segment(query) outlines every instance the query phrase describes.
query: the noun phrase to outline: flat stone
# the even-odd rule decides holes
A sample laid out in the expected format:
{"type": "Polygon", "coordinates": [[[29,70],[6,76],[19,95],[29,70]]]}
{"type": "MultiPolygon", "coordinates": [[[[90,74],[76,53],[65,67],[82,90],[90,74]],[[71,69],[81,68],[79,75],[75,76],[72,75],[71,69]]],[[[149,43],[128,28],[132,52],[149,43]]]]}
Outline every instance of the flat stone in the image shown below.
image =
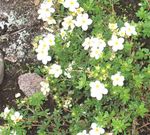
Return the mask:
{"type": "Polygon", "coordinates": [[[4,76],[4,61],[2,53],[0,51],[0,84],[2,84],[4,76]]]}
{"type": "Polygon", "coordinates": [[[34,93],[39,92],[41,88],[40,83],[40,82],[44,81],[44,79],[35,73],[25,73],[27,74],[20,75],[18,78],[18,82],[20,90],[22,90],[27,97],[28,95],[28,97],[33,95],[34,93]]]}

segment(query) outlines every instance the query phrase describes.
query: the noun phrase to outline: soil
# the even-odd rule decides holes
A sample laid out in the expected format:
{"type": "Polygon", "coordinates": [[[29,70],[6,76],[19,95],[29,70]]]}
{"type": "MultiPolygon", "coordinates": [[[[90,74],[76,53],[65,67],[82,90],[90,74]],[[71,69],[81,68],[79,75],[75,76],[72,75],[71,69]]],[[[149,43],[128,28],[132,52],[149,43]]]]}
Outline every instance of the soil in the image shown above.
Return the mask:
{"type": "MultiPolygon", "coordinates": [[[[8,35],[6,36],[8,37],[3,40],[0,40],[0,48],[1,50],[9,45],[12,41],[16,41],[17,39],[17,35],[22,29],[27,31],[29,34],[29,35],[25,42],[30,46],[30,51],[32,48],[31,41],[35,35],[39,34],[41,25],[40,21],[37,21],[37,8],[32,0],[25,0],[27,1],[21,0],[1,0],[0,3],[0,14],[4,13],[5,12],[9,14],[13,10],[16,14],[17,12],[16,17],[18,17],[23,16],[28,22],[24,24],[22,24],[15,26],[8,26],[12,28],[6,28],[5,26],[5,29],[0,31],[0,36],[8,35]]],[[[24,72],[28,72],[27,69],[27,65],[32,64],[34,61],[35,63],[35,57],[29,52],[28,51],[26,56],[25,54],[25,57],[22,62],[18,61],[14,63],[9,61],[5,60],[5,75],[4,80],[0,87],[0,111],[3,111],[4,107],[6,107],[6,105],[14,106],[15,108],[15,94],[19,92],[23,94],[19,89],[17,82],[18,80],[18,76],[24,72]]],[[[5,57],[5,53],[4,51],[4,55],[5,57]]]]}
{"type": "MultiPolygon", "coordinates": [[[[16,12],[18,17],[22,16],[28,20],[25,24],[20,25],[16,26],[11,26],[11,29],[10,29],[6,27],[5,28],[4,30],[0,30],[0,36],[7,35],[7,39],[6,39],[2,41],[0,39],[0,49],[2,50],[4,47],[9,46],[9,43],[16,40],[18,32],[25,30],[29,33],[30,36],[26,39],[26,42],[30,47],[27,49],[32,50],[32,46],[31,43],[33,38],[37,35],[41,34],[42,32],[41,28],[42,24],[38,19],[37,21],[37,12],[38,6],[35,6],[34,1],[35,0],[0,0],[0,13],[1,13],[5,12],[10,13],[10,11],[14,11],[16,12]]],[[[32,73],[32,70],[30,70],[29,65],[31,66],[37,62],[34,55],[29,51],[28,50],[23,61],[18,61],[14,63],[6,60],[5,63],[5,75],[3,83],[0,86],[0,112],[2,112],[6,106],[7,105],[15,108],[17,107],[15,101],[15,94],[20,92],[23,98],[25,96],[19,88],[18,83],[18,76],[22,74],[31,71],[32,73]]],[[[122,14],[128,15],[128,18],[136,21],[138,19],[133,15],[138,8],[138,5],[139,1],[137,0],[120,0],[120,6],[119,8],[117,4],[115,7],[115,11],[116,10],[118,15],[124,15],[122,14]],[[125,9],[126,7],[126,10],[122,10],[120,9],[125,9]]],[[[146,124],[150,122],[150,116],[145,116],[144,120],[140,118],[135,122],[139,123],[137,127],[135,128],[139,128],[139,134],[142,135],[150,135],[150,124],[146,124]]],[[[45,103],[44,107],[52,107],[51,110],[53,110],[54,104],[50,104],[48,103],[53,103],[48,101],[45,103]]],[[[29,135],[33,134],[32,135],[36,134],[36,129],[31,129],[28,133],[29,135]]],[[[0,119],[0,126],[3,122],[2,119],[1,121],[0,119]]],[[[4,54],[5,56],[5,51],[4,54]]]]}

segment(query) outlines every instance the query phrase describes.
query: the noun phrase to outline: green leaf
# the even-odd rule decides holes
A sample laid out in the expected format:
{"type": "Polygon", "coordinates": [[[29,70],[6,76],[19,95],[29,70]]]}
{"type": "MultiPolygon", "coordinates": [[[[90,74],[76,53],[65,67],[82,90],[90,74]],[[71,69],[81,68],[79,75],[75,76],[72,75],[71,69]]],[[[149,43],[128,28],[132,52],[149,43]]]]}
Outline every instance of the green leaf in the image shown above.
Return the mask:
{"type": "Polygon", "coordinates": [[[30,97],[29,98],[29,105],[33,106],[37,106],[37,107],[43,104],[44,99],[45,101],[45,96],[40,92],[38,92],[34,94],[30,97]]]}

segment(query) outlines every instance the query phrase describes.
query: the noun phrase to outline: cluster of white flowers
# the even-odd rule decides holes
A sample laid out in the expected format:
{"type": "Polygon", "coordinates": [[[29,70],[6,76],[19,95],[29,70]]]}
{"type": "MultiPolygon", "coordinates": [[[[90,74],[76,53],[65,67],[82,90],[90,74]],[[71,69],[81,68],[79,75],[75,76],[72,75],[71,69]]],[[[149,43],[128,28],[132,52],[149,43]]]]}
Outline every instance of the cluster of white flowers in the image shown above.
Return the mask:
{"type": "Polygon", "coordinates": [[[43,81],[40,83],[41,87],[41,92],[44,94],[42,95],[46,95],[50,92],[49,83],[44,81],[43,81]]]}
{"type": "Polygon", "coordinates": [[[41,61],[42,61],[43,64],[47,64],[50,60],[51,62],[51,56],[49,56],[48,52],[50,48],[50,46],[54,46],[55,44],[55,36],[53,34],[49,33],[48,35],[44,37],[44,39],[39,41],[39,44],[36,50],[37,54],[37,59],[41,61]]]}
{"type": "Polygon", "coordinates": [[[82,13],[84,14],[80,13],[82,14],[78,14],[76,20],[73,19],[73,16],[69,16],[65,17],[63,22],[62,23],[63,29],[65,30],[69,30],[69,27],[71,31],[70,32],[76,27],[74,26],[81,27],[83,31],[85,31],[89,28],[87,27],[92,24],[92,21],[89,17],[87,13],[82,13]]]}
{"type": "Polygon", "coordinates": [[[56,78],[57,78],[62,74],[62,70],[60,65],[56,64],[53,64],[48,70],[49,74],[55,75],[53,76],[56,78]]]}
{"type": "Polygon", "coordinates": [[[52,0],[48,0],[50,1],[44,1],[41,5],[39,10],[38,11],[39,16],[38,19],[42,19],[44,21],[48,22],[48,24],[56,24],[56,20],[52,17],[52,15],[55,11],[55,9],[53,7],[54,4],[53,4],[52,0]]]}
{"type": "Polygon", "coordinates": [[[71,71],[74,69],[72,67],[74,63],[74,60],[73,62],[69,64],[68,68],[65,70],[64,74],[67,78],[71,78],[72,76],[71,75],[71,71]]]}
{"type": "Polygon", "coordinates": [[[108,92],[109,91],[105,88],[104,84],[97,80],[95,82],[91,82],[90,84],[91,90],[91,97],[96,97],[97,100],[101,100],[103,95],[103,94],[107,94],[108,92]]]}
{"type": "MultiPolygon", "coordinates": [[[[63,18],[62,26],[63,26],[60,30],[60,34],[63,40],[65,40],[67,36],[67,32],[72,32],[75,27],[75,26],[80,27],[84,30],[84,31],[88,29],[88,26],[92,24],[92,20],[89,17],[87,13],[83,13],[84,9],[80,7],[78,6],[80,6],[77,0],[59,0],[58,3],[60,3],[66,8],[73,13],[77,15],[76,20],[73,15],[65,16],[67,17],[63,18]]],[[[54,35],[50,33],[44,39],[39,41],[39,45],[37,49],[36,50],[37,54],[37,58],[39,61],[43,61],[41,62],[46,65],[50,60],[51,62],[51,56],[49,56],[48,52],[51,46],[55,44],[55,37],[54,35]]],[[[56,20],[52,17],[52,15],[55,11],[54,5],[55,5],[54,1],[50,0],[44,0],[42,4],[41,3],[40,8],[38,11],[39,15],[38,19],[42,19],[44,21],[48,22],[48,24],[56,24],[56,20]]]]}
{"type": "Polygon", "coordinates": [[[125,78],[124,80],[124,76],[121,75],[121,72],[117,72],[116,74],[111,76],[111,80],[113,81],[113,85],[115,86],[119,85],[117,86],[123,86],[125,78]]]}
{"type": "Polygon", "coordinates": [[[106,45],[106,44],[103,40],[98,38],[92,37],[91,38],[87,37],[82,45],[86,51],[87,50],[90,49],[90,57],[97,59],[99,59],[106,45]]]}
{"type": "Polygon", "coordinates": [[[111,46],[112,46],[112,50],[115,52],[119,50],[122,50],[124,47],[123,42],[124,44],[124,38],[126,37],[130,37],[132,35],[137,35],[137,33],[135,28],[136,27],[131,25],[127,22],[125,22],[124,25],[124,27],[121,27],[119,30],[117,23],[109,23],[109,28],[113,33],[111,38],[108,42],[108,45],[111,46]]]}
{"type": "Polygon", "coordinates": [[[92,24],[92,20],[90,19],[88,14],[87,13],[83,13],[84,11],[85,10],[81,7],[78,6],[80,6],[78,2],[76,1],[78,0],[65,0],[62,4],[65,6],[63,7],[70,9],[68,10],[72,12],[72,16],[69,16],[65,18],[64,17],[64,22],[62,23],[63,29],[68,30],[69,26],[71,29],[72,30],[73,30],[75,26],[80,27],[81,27],[83,31],[85,31],[89,28],[87,27],[92,24]],[[76,19],[72,19],[74,18],[73,16],[76,15],[77,15],[76,19]]]}
{"type": "MultiPolygon", "coordinates": [[[[89,84],[91,88],[91,97],[96,97],[97,100],[101,100],[102,99],[102,95],[105,94],[109,93],[107,92],[109,91],[105,88],[104,84],[97,80],[94,82],[90,82],[90,84],[89,84]]],[[[124,76],[121,75],[121,72],[117,72],[116,74],[111,76],[111,80],[113,81],[113,86],[123,86],[124,84],[124,80],[125,80],[124,76]]]]}
{"type": "Polygon", "coordinates": [[[72,103],[72,98],[70,97],[66,99],[63,106],[64,108],[68,108],[72,106],[71,101],[72,103]]]}
{"type": "Polygon", "coordinates": [[[3,114],[2,112],[2,117],[5,119],[9,118],[10,116],[10,118],[15,124],[20,121],[21,121],[23,117],[18,111],[14,112],[11,111],[13,110],[11,110],[7,107],[5,107],[3,114]]]}
{"type": "Polygon", "coordinates": [[[18,112],[14,112],[13,116],[12,114],[11,116],[11,120],[14,121],[15,124],[20,121],[22,120],[23,116],[18,112]]]}
{"type": "Polygon", "coordinates": [[[91,125],[91,129],[88,134],[86,130],[84,130],[76,135],[101,135],[105,133],[105,130],[101,127],[95,123],[92,123],[91,125]]]}
{"type": "Polygon", "coordinates": [[[130,37],[132,35],[137,35],[137,33],[135,28],[136,27],[132,25],[127,22],[125,22],[123,28],[122,26],[119,30],[117,23],[109,23],[109,29],[116,34],[121,37],[130,37]]]}
{"type": "Polygon", "coordinates": [[[124,27],[121,27],[118,33],[119,36],[124,37],[126,36],[129,37],[133,35],[137,35],[137,33],[135,28],[136,27],[131,25],[127,22],[125,22],[124,27]]]}

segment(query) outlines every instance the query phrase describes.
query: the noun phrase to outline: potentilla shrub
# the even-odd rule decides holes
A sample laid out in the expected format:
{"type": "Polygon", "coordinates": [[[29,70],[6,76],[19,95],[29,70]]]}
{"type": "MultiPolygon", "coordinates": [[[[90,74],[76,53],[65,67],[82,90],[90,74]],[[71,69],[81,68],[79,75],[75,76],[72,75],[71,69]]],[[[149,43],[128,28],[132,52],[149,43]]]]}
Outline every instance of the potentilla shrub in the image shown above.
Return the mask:
{"type": "MultiPolygon", "coordinates": [[[[148,63],[150,54],[148,49],[143,48],[144,43],[139,39],[150,36],[147,31],[143,34],[144,28],[141,20],[134,22],[133,20],[129,20],[124,16],[117,16],[117,12],[115,12],[115,5],[118,5],[119,0],[112,1],[102,0],[46,0],[41,2],[38,12],[39,16],[38,18],[44,21],[44,27],[47,32],[36,37],[33,42],[35,53],[36,51],[37,59],[42,63],[34,70],[45,78],[45,81],[41,82],[41,93],[39,92],[28,98],[17,100],[19,112],[14,112],[14,109],[5,108],[5,109],[1,116],[7,121],[7,124],[1,128],[3,133],[15,133],[21,135],[27,134],[31,130],[36,130],[37,135],[91,135],[112,134],[116,135],[120,133],[125,134],[131,134],[131,126],[138,117],[143,117],[148,111],[150,101],[148,92],[149,82],[150,67],[148,63]],[[53,98],[54,102],[54,107],[45,107],[44,104],[49,98],[53,98]]],[[[137,12],[137,16],[141,19],[145,14],[150,14],[146,10],[149,4],[144,1],[141,1],[140,5],[143,10],[141,9],[137,12]]],[[[143,22],[150,17],[146,16],[147,18],[143,22]]]]}

